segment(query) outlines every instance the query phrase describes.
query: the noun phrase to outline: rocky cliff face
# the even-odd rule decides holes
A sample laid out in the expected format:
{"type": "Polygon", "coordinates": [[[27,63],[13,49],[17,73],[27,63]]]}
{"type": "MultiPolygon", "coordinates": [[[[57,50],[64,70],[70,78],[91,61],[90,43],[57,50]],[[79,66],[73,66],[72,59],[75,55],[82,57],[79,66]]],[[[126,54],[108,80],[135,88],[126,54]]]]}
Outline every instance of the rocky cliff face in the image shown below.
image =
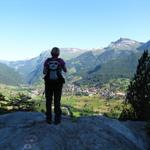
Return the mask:
{"type": "Polygon", "coordinates": [[[121,38],[116,41],[114,42],[111,42],[110,46],[109,44],[108,47],[106,49],[122,50],[134,51],[140,46],[144,44],[144,43],[133,40],[126,38],[121,38]]]}
{"type": "Polygon", "coordinates": [[[70,118],[64,116],[61,125],[50,125],[45,122],[45,115],[41,113],[33,112],[17,112],[0,116],[0,150],[30,150],[28,149],[37,150],[149,150],[149,143],[147,135],[145,133],[144,128],[145,122],[133,122],[129,121],[125,122],[121,122],[117,120],[107,118],[102,116],[82,117],[78,119],[73,123],[70,118]]]}

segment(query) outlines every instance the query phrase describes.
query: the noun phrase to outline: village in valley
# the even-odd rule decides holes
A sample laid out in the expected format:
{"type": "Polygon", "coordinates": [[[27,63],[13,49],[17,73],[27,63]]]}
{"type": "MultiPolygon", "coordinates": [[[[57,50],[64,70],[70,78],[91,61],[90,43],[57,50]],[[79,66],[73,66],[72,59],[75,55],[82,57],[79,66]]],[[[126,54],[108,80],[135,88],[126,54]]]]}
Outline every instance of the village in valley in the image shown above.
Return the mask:
{"type": "MultiPolygon", "coordinates": [[[[124,99],[125,97],[125,92],[117,90],[112,89],[110,88],[106,88],[102,87],[102,88],[94,86],[92,87],[81,87],[77,85],[73,84],[65,84],[63,89],[63,93],[61,93],[65,96],[71,96],[69,95],[75,96],[90,96],[88,97],[97,96],[102,97],[106,99],[124,99]]],[[[38,96],[42,95],[44,92],[44,88],[38,88],[32,87],[30,90],[30,95],[31,97],[38,96]]]]}
{"type": "Polygon", "coordinates": [[[115,91],[112,89],[103,88],[95,87],[83,87],[85,88],[76,85],[74,84],[67,84],[66,86],[65,84],[63,91],[63,95],[69,95],[84,96],[92,96],[96,95],[102,97],[110,99],[113,98],[111,99],[115,98],[119,98],[124,99],[125,97],[125,93],[121,91],[115,91]]]}

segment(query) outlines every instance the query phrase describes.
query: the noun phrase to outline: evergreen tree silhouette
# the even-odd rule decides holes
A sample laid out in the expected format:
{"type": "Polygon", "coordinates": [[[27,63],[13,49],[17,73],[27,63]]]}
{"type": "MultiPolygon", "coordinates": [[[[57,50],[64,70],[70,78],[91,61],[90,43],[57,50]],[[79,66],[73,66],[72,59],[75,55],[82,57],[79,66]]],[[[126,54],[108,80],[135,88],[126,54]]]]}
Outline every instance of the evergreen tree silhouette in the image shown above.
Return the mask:
{"type": "Polygon", "coordinates": [[[138,63],[137,69],[135,74],[132,80],[131,81],[127,91],[126,100],[126,102],[130,103],[132,106],[134,110],[134,116],[136,116],[136,119],[141,120],[145,120],[150,119],[150,57],[148,54],[148,50],[147,50],[143,52],[143,54],[139,60],[138,63]]]}

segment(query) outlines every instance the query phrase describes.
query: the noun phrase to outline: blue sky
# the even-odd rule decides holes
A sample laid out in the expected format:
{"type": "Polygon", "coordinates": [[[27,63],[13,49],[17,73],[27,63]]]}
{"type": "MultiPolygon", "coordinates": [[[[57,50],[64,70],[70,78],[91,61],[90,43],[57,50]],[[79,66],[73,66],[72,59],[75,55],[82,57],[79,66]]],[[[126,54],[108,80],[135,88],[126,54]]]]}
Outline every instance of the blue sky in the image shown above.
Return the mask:
{"type": "Polygon", "coordinates": [[[0,59],[7,60],[17,60],[21,59],[30,58],[38,55],[42,50],[50,49],[55,46],[62,47],[87,48],[99,48],[107,46],[111,41],[114,41],[122,37],[130,38],[138,41],[145,42],[150,40],[150,9],[149,11],[150,1],[148,0],[1,0],[0,3],[0,59]]]}

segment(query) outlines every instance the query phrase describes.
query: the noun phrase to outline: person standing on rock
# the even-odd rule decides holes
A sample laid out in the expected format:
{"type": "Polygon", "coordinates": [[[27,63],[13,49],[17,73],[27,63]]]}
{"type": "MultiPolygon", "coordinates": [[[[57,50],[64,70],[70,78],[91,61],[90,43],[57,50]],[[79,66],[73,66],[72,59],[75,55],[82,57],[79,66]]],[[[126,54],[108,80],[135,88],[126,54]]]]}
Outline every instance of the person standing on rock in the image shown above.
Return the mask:
{"type": "Polygon", "coordinates": [[[55,122],[53,123],[57,124],[61,123],[61,112],[62,114],[61,107],[61,97],[63,85],[65,82],[65,80],[62,74],[62,71],[67,72],[67,70],[64,59],[58,58],[60,54],[60,49],[56,47],[53,47],[51,51],[51,57],[46,59],[44,63],[43,71],[45,84],[45,88],[46,106],[46,119],[47,123],[51,124],[52,122],[52,101],[54,98],[54,104],[55,122]]]}

